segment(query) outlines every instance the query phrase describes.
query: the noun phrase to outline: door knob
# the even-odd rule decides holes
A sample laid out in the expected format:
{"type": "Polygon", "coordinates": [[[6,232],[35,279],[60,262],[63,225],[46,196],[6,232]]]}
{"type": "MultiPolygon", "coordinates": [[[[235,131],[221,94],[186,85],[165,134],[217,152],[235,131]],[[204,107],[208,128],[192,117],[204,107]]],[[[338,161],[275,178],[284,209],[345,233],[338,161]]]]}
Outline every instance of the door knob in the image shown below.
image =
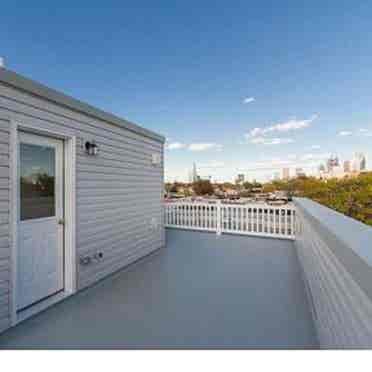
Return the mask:
{"type": "Polygon", "coordinates": [[[65,220],[62,218],[58,220],[58,224],[61,225],[63,225],[64,227],[65,223],[65,220]]]}

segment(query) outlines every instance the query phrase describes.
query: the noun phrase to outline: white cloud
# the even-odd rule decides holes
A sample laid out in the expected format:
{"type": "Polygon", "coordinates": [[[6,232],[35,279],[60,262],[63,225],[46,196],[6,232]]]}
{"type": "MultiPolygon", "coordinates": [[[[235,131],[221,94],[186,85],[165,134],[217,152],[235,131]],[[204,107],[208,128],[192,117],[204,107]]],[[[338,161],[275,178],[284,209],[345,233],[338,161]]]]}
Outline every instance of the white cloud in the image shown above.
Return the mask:
{"type": "Polygon", "coordinates": [[[190,151],[199,152],[213,149],[217,151],[223,150],[222,149],[222,145],[215,143],[196,143],[186,144],[179,142],[167,142],[164,147],[168,150],[173,150],[186,149],[190,151]]]}
{"type": "Polygon", "coordinates": [[[309,153],[307,154],[291,154],[283,158],[267,158],[260,161],[255,162],[247,163],[242,166],[240,165],[237,170],[241,172],[264,171],[274,171],[272,170],[280,171],[284,167],[288,167],[292,169],[297,167],[301,167],[305,169],[310,169],[318,166],[320,162],[326,159],[330,156],[330,153],[309,153]]]}
{"type": "Polygon", "coordinates": [[[314,115],[308,119],[299,120],[295,119],[291,119],[285,122],[276,124],[271,126],[261,128],[257,127],[251,130],[246,136],[252,137],[261,136],[274,132],[286,132],[305,128],[311,125],[311,124],[319,115],[314,115]]]}
{"type": "Polygon", "coordinates": [[[254,137],[250,139],[249,138],[249,142],[253,144],[272,145],[276,145],[293,143],[294,142],[293,139],[289,138],[276,138],[258,137],[254,137]]]}
{"type": "Polygon", "coordinates": [[[359,128],[359,133],[361,136],[372,137],[372,129],[370,130],[365,128],[361,128],[360,130],[359,128]]]}
{"type": "Polygon", "coordinates": [[[315,150],[317,150],[321,148],[321,146],[319,145],[314,145],[310,146],[310,149],[315,150]]]}
{"type": "Polygon", "coordinates": [[[298,159],[302,161],[319,160],[325,159],[329,157],[331,155],[328,153],[306,153],[308,154],[301,155],[298,159]]]}
{"type": "Polygon", "coordinates": [[[203,163],[198,163],[198,168],[203,168],[216,169],[225,167],[225,163],[221,161],[209,161],[211,162],[203,163]]]}
{"type": "Polygon", "coordinates": [[[253,129],[250,132],[244,136],[248,137],[256,137],[256,136],[264,134],[262,129],[257,127],[253,129]]]}
{"type": "Polygon", "coordinates": [[[346,131],[348,130],[341,131],[337,134],[340,136],[359,136],[357,135],[364,137],[372,137],[372,129],[362,128],[359,129],[354,131],[346,131]]]}
{"type": "Polygon", "coordinates": [[[170,150],[182,149],[186,147],[186,145],[182,143],[178,142],[174,142],[170,143],[167,143],[166,146],[167,149],[170,150]]]}
{"type": "Polygon", "coordinates": [[[222,149],[222,145],[214,143],[193,143],[188,146],[188,149],[191,151],[199,152],[213,149],[217,150],[221,150],[222,149]]]}
{"type": "Polygon", "coordinates": [[[244,104],[248,104],[254,102],[255,100],[255,98],[253,97],[247,97],[245,98],[244,98],[243,102],[244,104]]]}
{"type": "Polygon", "coordinates": [[[340,136],[349,136],[353,135],[353,132],[349,131],[341,131],[337,134],[340,136]]]}

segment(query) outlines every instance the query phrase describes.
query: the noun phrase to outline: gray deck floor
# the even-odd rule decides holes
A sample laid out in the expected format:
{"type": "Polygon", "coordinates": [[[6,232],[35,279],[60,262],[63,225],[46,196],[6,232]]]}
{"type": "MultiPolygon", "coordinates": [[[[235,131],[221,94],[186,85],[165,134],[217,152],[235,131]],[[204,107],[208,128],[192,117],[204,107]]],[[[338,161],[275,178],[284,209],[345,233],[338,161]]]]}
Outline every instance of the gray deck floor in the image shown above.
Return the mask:
{"type": "Polygon", "coordinates": [[[167,247],[143,259],[92,287],[54,306],[0,335],[0,348],[317,348],[317,341],[293,244],[285,240],[223,235],[218,237],[214,234],[175,230],[168,230],[167,235],[167,247]]]}

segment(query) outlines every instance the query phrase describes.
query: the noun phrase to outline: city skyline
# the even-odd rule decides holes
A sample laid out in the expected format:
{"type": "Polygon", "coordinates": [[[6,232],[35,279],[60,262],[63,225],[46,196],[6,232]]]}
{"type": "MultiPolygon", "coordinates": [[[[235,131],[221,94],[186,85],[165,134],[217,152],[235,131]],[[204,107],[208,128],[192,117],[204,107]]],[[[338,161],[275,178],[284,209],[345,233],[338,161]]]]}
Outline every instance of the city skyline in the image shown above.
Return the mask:
{"type": "Polygon", "coordinates": [[[166,179],[165,182],[194,182],[201,179],[208,180],[219,183],[222,182],[236,182],[241,183],[245,181],[252,182],[252,181],[267,182],[277,179],[282,179],[284,180],[298,176],[312,176],[318,178],[333,177],[340,177],[357,172],[371,170],[368,159],[365,153],[359,152],[355,152],[347,158],[341,158],[336,154],[329,153],[325,154],[323,158],[319,157],[301,156],[302,162],[296,164],[296,158],[289,157],[287,161],[279,162],[271,167],[266,168],[263,162],[260,169],[264,172],[268,172],[264,178],[255,177],[255,172],[252,171],[244,173],[243,169],[239,169],[233,174],[231,179],[220,178],[215,174],[207,174],[203,168],[210,169],[203,164],[199,167],[197,162],[193,162],[192,168],[188,170],[188,179],[166,179]],[[357,164],[359,158],[359,166],[357,164]],[[297,165],[302,163],[302,166],[297,165]]]}

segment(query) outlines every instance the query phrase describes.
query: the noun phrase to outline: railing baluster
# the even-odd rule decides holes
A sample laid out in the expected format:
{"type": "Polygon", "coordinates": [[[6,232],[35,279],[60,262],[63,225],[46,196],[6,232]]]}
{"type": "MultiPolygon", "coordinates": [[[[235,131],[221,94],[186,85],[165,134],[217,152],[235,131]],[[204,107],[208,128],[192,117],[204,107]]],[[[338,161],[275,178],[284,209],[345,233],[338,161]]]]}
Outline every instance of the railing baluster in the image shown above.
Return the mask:
{"type": "Polygon", "coordinates": [[[175,207],[175,225],[177,225],[178,227],[179,223],[179,207],[177,204],[175,207]]]}
{"type": "Polygon", "coordinates": [[[271,228],[272,223],[271,222],[271,208],[268,208],[268,214],[267,219],[268,219],[267,223],[268,225],[268,233],[270,234],[272,233],[271,228]]]}
{"type": "Polygon", "coordinates": [[[287,209],[285,209],[285,216],[284,225],[285,231],[285,235],[289,235],[288,226],[288,214],[289,210],[287,209]]]}
{"type": "Polygon", "coordinates": [[[258,207],[256,207],[255,210],[255,232],[259,233],[257,232],[259,232],[258,219],[258,207]]]}
{"type": "Polygon", "coordinates": [[[197,227],[197,224],[196,211],[197,206],[196,205],[192,205],[193,215],[193,227],[197,227]]]}
{"type": "Polygon", "coordinates": [[[186,204],[188,205],[185,208],[185,223],[187,227],[190,227],[190,220],[189,216],[190,210],[190,204],[186,204]]]}

